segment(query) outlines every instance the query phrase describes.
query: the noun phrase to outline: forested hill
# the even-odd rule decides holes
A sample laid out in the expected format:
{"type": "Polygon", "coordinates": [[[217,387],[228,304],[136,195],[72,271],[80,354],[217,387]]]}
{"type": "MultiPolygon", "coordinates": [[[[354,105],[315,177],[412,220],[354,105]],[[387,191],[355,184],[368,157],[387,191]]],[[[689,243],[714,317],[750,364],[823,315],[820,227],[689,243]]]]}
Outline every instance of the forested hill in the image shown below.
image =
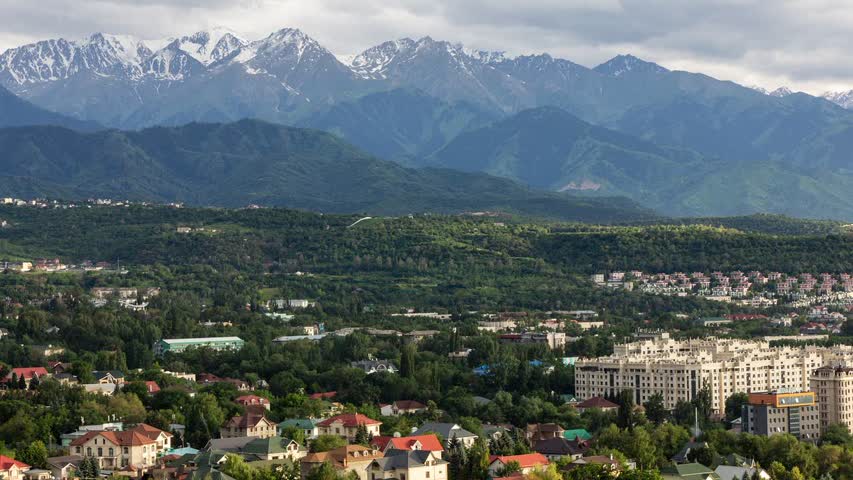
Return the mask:
{"type": "MultiPolygon", "coordinates": [[[[650,272],[759,270],[789,272],[845,272],[853,262],[853,235],[844,233],[790,235],[702,225],[596,226],[583,224],[521,223],[505,218],[429,215],[395,218],[375,218],[350,226],[360,217],[352,215],[324,215],[273,208],[231,210],[147,206],[50,209],[0,206],[0,218],[9,224],[0,231],[0,261],[58,256],[67,261],[120,259],[136,264],[203,264],[260,270],[275,264],[282,268],[344,272],[356,269],[405,270],[423,265],[456,271],[460,268],[489,275],[499,265],[512,265],[513,274],[541,269],[581,273],[637,269],[650,272]],[[203,229],[190,234],[176,232],[179,226],[203,229]]],[[[788,218],[789,225],[799,221],[788,218]]]]}
{"type": "Polygon", "coordinates": [[[194,124],[173,128],[154,128],[137,132],[108,131],[86,134],[55,127],[26,127],[0,130],[0,196],[81,198],[100,197],[234,207],[253,204],[294,208],[325,212],[397,215],[424,212],[450,213],[494,210],[561,219],[604,223],[652,218],[655,214],[624,198],[582,198],[531,190],[513,182],[480,173],[463,173],[440,169],[414,170],[367,155],[332,135],[315,130],[291,128],[255,121],[246,120],[230,124],[194,124]]]}

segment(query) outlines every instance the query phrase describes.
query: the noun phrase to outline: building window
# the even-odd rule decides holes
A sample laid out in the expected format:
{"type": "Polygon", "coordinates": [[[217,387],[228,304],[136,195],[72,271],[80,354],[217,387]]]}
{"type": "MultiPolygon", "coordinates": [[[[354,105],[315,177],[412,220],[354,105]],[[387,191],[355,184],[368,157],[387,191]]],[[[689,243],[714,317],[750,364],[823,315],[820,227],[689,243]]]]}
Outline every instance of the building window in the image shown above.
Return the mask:
{"type": "Polygon", "coordinates": [[[108,454],[110,457],[114,456],[114,450],[111,446],[108,450],[108,454]]]}
{"type": "Polygon", "coordinates": [[[98,457],[102,457],[103,455],[103,449],[100,447],[98,447],[97,451],[97,455],[98,457]]]}

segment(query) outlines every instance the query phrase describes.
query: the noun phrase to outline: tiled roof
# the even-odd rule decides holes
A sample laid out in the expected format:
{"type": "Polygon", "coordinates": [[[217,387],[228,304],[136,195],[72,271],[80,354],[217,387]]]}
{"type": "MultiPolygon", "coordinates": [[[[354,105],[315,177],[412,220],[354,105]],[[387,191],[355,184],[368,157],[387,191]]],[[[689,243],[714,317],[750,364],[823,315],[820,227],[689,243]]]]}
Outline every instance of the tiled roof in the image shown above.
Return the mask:
{"type": "Polygon", "coordinates": [[[16,460],[12,458],[6,456],[0,455],[0,471],[8,471],[12,466],[16,466],[20,469],[24,469],[25,470],[30,468],[30,466],[22,462],[16,460]]]}
{"type": "Polygon", "coordinates": [[[492,456],[490,459],[490,465],[496,461],[500,460],[502,464],[506,465],[512,462],[517,462],[521,468],[528,468],[543,465],[547,465],[549,462],[547,458],[540,453],[533,453],[529,454],[504,456],[492,456]]]}
{"type": "Polygon", "coordinates": [[[253,428],[265,420],[269,422],[266,418],[262,415],[247,414],[247,415],[233,417],[226,423],[225,427],[244,429],[249,428],[253,428]]]}
{"type": "Polygon", "coordinates": [[[235,402],[243,405],[264,404],[268,404],[270,403],[268,399],[255,395],[246,395],[235,398],[235,402]]]}
{"type": "Polygon", "coordinates": [[[31,379],[34,376],[43,377],[41,376],[49,375],[48,371],[43,367],[20,367],[16,368],[13,368],[10,373],[5,377],[10,380],[14,374],[18,378],[23,377],[27,380],[31,379]]]}
{"type": "Polygon", "coordinates": [[[320,392],[309,395],[310,400],[311,399],[330,399],[335,397],[337,393],[336,391],[332,391],[328,392],[320,392]]]}
{"type": "Polygon", "coordinates": [[[394,406],[398,409],[402,410],[406,410],[427,409],[426,405],[420,402],[412,400],[399,400],[394,402],[394,406]]]}
{"type": "Polygon", "coordinates": [[[371,443],[376,446],[379,450],[385,450],[390,444],[390,448],[398,450],[415,450],[415,446],[419,443],[420,448],[417,450],[428,451],[433,451],[440,452],[444,450],[440,441],[436,435],[432,434],[418,435],[403,437],[396,437],[382,436],[374,437],[371,443]]]}
{"type": "Polygon", "coordinates": [[[602,409],[613,408],[618,408],[618,405],[602,397],[593,397],[577,404],[577,408],[598,408],[602,409]]]}
{"type": "Polygon", "coordinates": [[[338,422],[342,423],[344,427],[356,427],[360,425],[374,425],[381,424],[381,422],[370,418],[362,414],[340,414],[342,415],[337,415],[323,421],[318,424],[319,426],[326,427],[338,422]]]}
{"type": "Polygon", "coordinates": [[[72,446],[78,446],[83,445],[92,439],[99,436],[104,438],[117,446],[138,446],[156,443],[156,441],[140,431],[131,430],[119,431],[121,432],[105,431],[96,431],[88,432],[84,435],[75,439],[71,443],[72,446]]]}

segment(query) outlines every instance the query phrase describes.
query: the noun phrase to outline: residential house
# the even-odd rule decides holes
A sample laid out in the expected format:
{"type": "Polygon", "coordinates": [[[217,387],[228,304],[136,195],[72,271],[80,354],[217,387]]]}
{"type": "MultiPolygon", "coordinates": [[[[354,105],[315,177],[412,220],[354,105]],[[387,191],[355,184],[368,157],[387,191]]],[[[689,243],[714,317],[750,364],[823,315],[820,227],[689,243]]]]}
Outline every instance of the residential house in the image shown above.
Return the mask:
{"type": "Polygon", "coordinates": [[[612,411],[614,412],[618,410],[618,405],[602,397],[598,396],[597,397],[593,397],[578,403],[576,407],[579,412],[582,413],[586,410],[591,409],[597,409],[606,412],[612,411]]]}
{"type": "Polygon", "coordinates": [[[589,441],[577,439],[571,440],[562,437],[539,440],[533,444],[533,451],[542,454],[550,461],[557,461],[568,457],[572,460],[576,460],[582,457],[589,449],[589,441]]]}
{"type": "Polygon", "coordinates": [[[380,372],[397,373],[398,369],[388,360],[364,360],[360,361],[355,361],[351,362],[351,367],[360,369],[369,374],[380,372]]]}
{"type": "Polygon", "coordinates": [[[69,373],[72,367],[72,364],[67,362],[52,361],[48,363],[49,367],[48,368],[51,373],[55,376],[61,373],[69,373]]]}
{"type": "Polygon", "coordinates": [[[402,437],[380,436],[374,437],[371,441],[371,446],[375,447],[378,451],[386,452],[390,450],[400,450],[404,451],[411,450],[421,450],[440,453],[444,451],[442,444],[436,435],[432,434],[402,437]]]}
{"type": "Polygon", "coordinates": [[[30,384],[34,378],[39,381],[46,378],[48,378],[52,375],[43,367],[20,367],[16,368],[13,368],[6,376],[2,382],[6,383],[10,382],[13,378],[17,380],[23,377],[27,387],[29,388],[30,384]]]}
{"type": "Polygon", "coordinates": [[[446,480],[448,476],[448,462],[442,459],[440,453],[426,450],[400,450],[393,449],[387,450],[383,458],[374,459],[368,467],[369,480],[446,480]]]}
{"type": "Polygon", "coordinates": [[[206,373],[201,373],[196,376],[196,382],[201,385],[210,385],[218,383],[229,383],[235,385],[239,391],[249,391],[251,387],[248,383],[242,380],[230,378],[222,378],[212,374],[206,373]]]}
{"type": "Polygon", "coordinates": [[[67,456],[51,457],[47,459],[47,466],[51,473],[54,480],[69,480],[77,477],[76,472],[83,457],[75,455],[69,455],[67,456]]]}
{"type": "Polygon", "coordinates": [[[125,377],[124,373],[118,370],[113,370],[109,371],[96,371],[92,372],[97,384],[108,384],[123,385],[125,382],[125,377]]]}
{"type": "Polygon", "coordinates": [[[531,443],[535,443],[536,441],[563,437],[565,429],[555,423],[543,423],[541,424],[529,424],[526,426],[525,433],[526,437],[531,443]]]}
{"type": "Polygon", "coordinates": [[[385,405],[380,408],[382,415],[387,416],[398,416],[408,414],[415,414],[424,412],[427,410],[427,406],[417,401],[411,400],[398,400],[389,405],[385,405]]]}
{"type": "Polygon", "coordinates": [[[108,396],[112,396],[118,389],[118,385],[113,383],[97,383],[93,384],[82,384],[83,389],[88,393],[93,393],[108,396]]]}
{"type": "Polygon", "coordinates": [[[585,456],[577,459],[563,468],[568,471],[584,465],[599,465],[608,470],[615,473],[620,471],[621,467],[618,461],[614,459],[612,455],[608,456],[600,455],[595,456],[585,456]]]}
{"type": "Polygon", "coordinates": [[[31,351],[35,354],[47,358],[55,357],[65,353],[65,348],[49,344],[47,345],[34,345],[30,347],[31,351]]]}
{"type": "Polygon", "coordinates": [[[687,463],[685,464],[677,464],[661,468],[660,472],[662,479],[667,480],[721,480],[713,470],[699,463],[687,463]]]}
{"type": "Polygon", "coordinates": [[[383,454],[377,450],[359,445],[348,445],[330,451],[324,452],[310,453],[301,459],[300,463],[302,480],[304,480],[313,469],[324,463],[328,463],[333,466],[336,470],[343,474],[353,472],[358,476],[359,480],[372,480],[368,474],[368,468],[373,461],[380,458],[383,458],[383,454]]]}
{"type": "Polygon", "coordinates": [[[564,431],[563,436],[568,440],[582,440],[587,441],[592,439],[592,435],[585,429],[570,429],[564,431]]]}
{"type": "Polygon", "coordinates": [[[69,433],[60,434],[61,445],[64,447],[69,447],[72,441],[85,435],[90,432],[103,431],[120,431],[124,430],[124,424],[121,422],[111,422],[113,423],[108,423],[88,425],[82,425],[78,427],[77,431],[69,433]]]}
{"type": "Polygon", "coordinates": [[[0,455],[0,478],[7,480],[23,480],[25,472],[27,472],[31,467],[24,463],[3,455],[0,455]]]}
{"type": "Polygon", "coordinates": [[[491,456],[488,470],[490,478],[499,476],[499,472],[503,471],[509,464],[514,462],[518,464],[520,468],[520,473],[524,474],[528,474],[538,469],[544,468],[549,464],[549,460],[543,455],[539,453],[505,456],[491,456]]]}
{"type": "Polygon", "coordinates": [[[153,395],[161,390],[159,386],[156,382],[157,381],[145,381],[144,383],[146,387],[147,391],[149,395],[153,395]]]}
{"type": "Polygon", "coordinates": [[[754,479],[757,472],[759,480],[770,480],[771,478],[769,474],[763,469],[756,466],[750,467],[739,466],[719,465],[714,471],[714,472],[720,480],[739,479],[747,478],[754,479]]]}
{"type": "Polygon", "coordinates": [[[375,436],[379,435],[382,422],[370,418],[362,414],[342,414],[331,417],[318,423],[319,434],[324,435],[335,435],[344,437],[351,442],[355,440],[359,427],[363,426],[366,429],[368,436],[375,436]]]}
{"type": "Polygon", "coordinates": [[[91,431],[71,442],[70,449],[74,455],[92,457],[98,460],[101,470],[116,470],[131,467],[138,469],[145,470],[155,466],[157,458],[171,448],[171,434],[144,424],[140,424],[132,429],[121,431],[91,431]]]}
{"type": "Polygon", "coordinates": [[[248,413],[244,415],[232,417],[220,430],[220,438],[247,437],[251,437],[268,438],[276,435],[276,424],[269,420],[263,415],[248,413]]]}
{"type": "Polygon", "coordinates": [[[205,447],[205,451],[216,452],[236,453],[251,461],[290,460],[297,460],[307,455],[307,450],[291,439],[278,436],[266,437],[268,438],[248,437],[239,437],[216,439],[211,439],[205,447]]]}
{"type": "Polygon", "coordinates": [[[254,407],[259,407],[259,409],[268,410],[270,409],[270,402],[268,399],[255,395],[245,395],[236,398],[234,402],[248,409],[254,407]]]}
{"type": "Polygon", "coordinates": [[[312,419],[287,419],[278,424],[278,434],[282,436],[284,431],[292,427],[302,431],[306,439],[315,439],[319,434],[319,428],[317,425],[318,422],[312,419]]]}
{"type": "Polygon", "coordinates": [[[457,424],[433,422],[427,422],[411,434],[415,436],[430,434],[436,434],[445,440],[445,446],[449,447],[454,439],[458,439],[465,448],[469,447],[475,443],[478,437],[477,435],[464,429],[457,424]]]}

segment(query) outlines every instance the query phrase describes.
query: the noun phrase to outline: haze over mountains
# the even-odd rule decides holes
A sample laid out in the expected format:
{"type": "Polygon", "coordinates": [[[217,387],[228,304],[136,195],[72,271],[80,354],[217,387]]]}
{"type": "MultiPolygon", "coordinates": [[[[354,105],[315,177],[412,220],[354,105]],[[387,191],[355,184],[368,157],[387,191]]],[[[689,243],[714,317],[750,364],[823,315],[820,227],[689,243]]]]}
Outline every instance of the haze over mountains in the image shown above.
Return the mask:
{"type": "Polygon", "coordinates": [[[827,99],[782,90],[766,93],[696,73],[673,71],[629,55],[618,56],[592,69],[548,54],[509,57],[497,52],[472,51],[456,44],[430,38],[393,40],[368,49],[345,64],[313,38],[296,29],[284,29],[252,42],[222,28],[159,42],[145,42],[125,36],[96,34],[82,41],[49,40],[13,49],[0,55],[0,84],[38,107],[112,128],[137,129],[157,125],[172,126],[195,122],[232,122],[247,118],[327,130],[375,156],[415,167],[438,166],[502,176],[538,188],[592,196],[623,195],[669,215],[728,215],[768,212],[805,216],[853,219],[853,112],[839,106],[853,103],[849,94],[826,95],[827,99]]]}

